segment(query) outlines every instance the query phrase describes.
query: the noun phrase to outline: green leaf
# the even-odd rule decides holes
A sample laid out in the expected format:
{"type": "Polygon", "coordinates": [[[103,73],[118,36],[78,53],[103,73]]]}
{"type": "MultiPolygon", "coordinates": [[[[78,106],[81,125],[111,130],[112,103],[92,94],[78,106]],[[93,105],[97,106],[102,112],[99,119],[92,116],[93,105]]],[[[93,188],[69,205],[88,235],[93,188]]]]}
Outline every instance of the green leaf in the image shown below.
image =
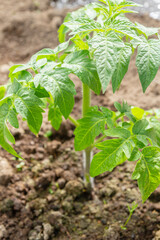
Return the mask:
{"type": "Polygon", "coordinates": [[[126,36],[131,37],[129,38],[133,39],[131,38],[139,40],[139,38],[135,31],[130,28],[134,27],[134,24],[131,22],[126,18],[120,18],[122,19],[118,18],[120,19],[115,19],[108,27],[108,31],[113,30],[118,33],[123,34],[126,36]]]}
{"type": "Polygon", "coordinates": [[[58,33],[59,40],[60,44],[61,43],[65,42],[66,36],[66,34],[69,30],[68,26],[67,28],[64,24],[62,24],[59,29],[58,31],[59,35],[58,33]]]}
{"type": "Polygon", "coordinates": [[[136,135],[132,137],[132,139],[137,147],[140,149],[144,148],[144,147],[148,146],[148,136],[144,135],[136,135]]]}
{"type": "Polygon", "coordinates": [[[128,103],[123,101],[123,102],[121,105],[119,102],[115,102],[114,105],[117,110],[121,113],[124,113],[132,111],[131,110],[131,106],[128,105],[128,103]]]}
{"type": "Polygon", "coordinates": [[[16,74],[17,75],[12,77],[14,77],[19,81],[24,81],[28,82],[32,80],[32,74],[29,72],[24,70],[20,72],[16,74]]]}
{"type": "Polygon", "coordinates": [[[90,87],[96,94],[100,94],[101,88],[101,84],[98,76],[96,67],[94,62],[89,57],[89,52],[86,50],[81,50],[83,51],[78,51],[71,54],[67,56],[62,67],[66,67],[67,68],[73,73],[79,77],[82,82],[90,87]]]}
{"type": "Polygon", "coordinates": [[[96,147],[101,148],[99,149],[105,148],[102,151],[94,155],[94,156],[91,163],[90,174],[93,178],[94,177],[106,171],[111,171],[117,166],[123,163],[126,159],[126,158],[130,158],[132,150],[132,145],[129,139],[129,138],[125,139],[120,139],[108,140],[96,145],[96,147]]]}
{"type": "Polygon", "coordinates": [[[101,108],[100,106],[100,109],[106,118],[112,118],[114,114],[114,112],[107,108],[102,106],[101,108]]]}
{"type": "Polygon", "coordinates": [[[14,108],[10,109],[10,110],[8,114],[8,122],[15,128],[19,128],[19,122],[18,124],[17,114],[15,108],[14,108]]]}
{"type": "Polygon", "coordinates": [[[122,122],[122,127],[129,130],[130,128],[131,130],[132,124],[131,122],[122,122]]]}
{"type": "MultiPolygon", "coordinates": [[[[99,13],[104,12],[102,13],[106,15],[104,16],[109,16],[109,12],[107,7],[105,5],[95,2],[91,4],[93,5],[92,6],[94,10],[99,13]]],[[[97,14],[96,12],[96,16],[94,16],[94,19],[97,15],[97,14]]]]}
{"type": "Polygon", "coordinates": [[[139,7],[143,6],[139,4],[132,1],[121,0],[121,2],[120,0],[117,8],[118,9],[126,7],[139,7]]]}
{"type": "Polygon", "coordinates": [[[43,106],[43,102],[36,96],[34,95],[34,91],[28,91],[28,89],[26,88],[21,88],[17,93],[17,94],[16,98],[14,102],[17,113],[19,113],[22,117],[23,119],[27,120],[28,125],[30,129],[34,134],[38,134],[39,131],[42,123],[42,114],[43,110],[42,110],[41,106],[43,106]]]}
{"type": "Polygon", "coordinates": [[[73,45],[76,51],[76,49],[79,50],[77,49],[82,50],[88,50],[89,48],[88,44],[82,40],[82,38],[78,35],[76,35],[71,39],[74,44],[73,45]]]}
{"type": "Polygon", "coordinates": [[[47,60],[50,61],[55,61],[56,59],[57,54],[64,50],[68,47],[69,43],[70,40],[67,40],[69,41],[60,44],[54,49],[48,49],[50,48],[43,49],[38,52],[34,55],[32,57],[30,61],[30,65],[32,66],[34,70],[36,70],[44,66],[45,64],[46,66],[47,60]]]}
{"type": "MultiPolygon", "coordinates": [[[[14,70],[12,73],[11,71],[9,76],[11,76],[11,74],[14,74],[20,72],[24,70],[26,70],[30,68],[31,68],[31,67],[30,63],[26,63],[28,64],[18,65],[16,65],[14,70]]],[[[10,70],[12,71],[13,69],[13,67],[11,67],[10,70]]]]}
{"type": "MultiPolygon", "coordinates": [[[[70,40],[74,43],[73,46],[77,49],[78,48],[80,50],[88,50],[89,48],[89,47],[87,43],[83,41],[82,37],[78,36],[80,35],[76,35],[70,40]]],[[[65,52],[69,50],[67,48],[67,50],[65,52]]]]}
{"type": "Polygon", "coordinates": [[[136,49],[138,45],[139,45],[144,41],[145,41],[147,40],[143,37],[145,36],[141,36],[139,37],[140,39],[139,40],[135,39],[133,39],[129,42],[132,44],[132,48],[135,49],[136,49]]]}
{"type": "Polygon", "coordinates": [[[71,34],[73,35],[87,32],[90,33],[88,32],[103,30],[101,24],[100,24],[94,20],[86,17],[80,17],[82,18],[78,18],[78,19],[65,22],[64,23],[65,26],[69,28],[72,32],[71,31],[70,36],[71,34]]]}
{"type": "Polygon", "coordinates": [[[4,131],[4,134],[6,138],[10,143],[15,144],[15,140],[13,136],[7,127],[6,127],[4,131]]]}
{"type": "Polygon", "coordinates": [[[116,102],[114,104],[115,107],[122,115],[125,114],[125,116],[129,118],[134,124],[137,120],[131,112],[131,106],[129,106],[127,102],[123,102],[122,105],[120,103],[116,102]]]}
{"type": "Polygon", "coordinates": [[[54,129],[59,130],[60,126],[62,122],[62,115],[60,111],[58,106],[55,107],[54,105],[49,105],[48,119],[51,123],[51,125],[52,125],[54,129]]]}
{"type": "Polygon", "coordinates": [[[5,86],[0,86],[0,100],[4,98],[6,91],[6,90],[5,86]]]}
{"type": "Polygon", "coordinates": [[[68,39],[68,41],[60,44],[54,49],[48,49],[50,48],[43,49],[38,52],[34,55],[33,55],[31,59],[30,64],[34,69],[34,70],[38,70],[37,69],[42,67],[43,66],[47,63],[47,60],[52,61],[54,61],[56,59],[56,55],[67,48],[69,44],[70,39],[69,41],[68,39]]]}
{"type": "Polygon", "coordinates": [[[19,64],[15,64],[17,65],[13,65],[13,66],[9,68],[9,77],[11,77],[13,73],[14,70],[19,67],[23,65],[19,64]]]}
{"type": "Polygon", "coordinates": [[[153,117],[149,119],[149,125],[150,129],[148,129],[143,133],[150,138],[154,145],[159,146],[160,146],[160,123],[158,119],[157,121],[157,119],[153,117]]]}
{"type": "MultiPolygon", "coordinates": [[[[61,43],[65,42],[67,32],[69,31],[68,27],[67,27],[63,24],[62,23],[58,30],[58,34],[59,42],[61,43]]],[[[69,21],[72,17],[70,16],[75,12],[71,13],[67,13],[66,17],[64,18],[64,22],[65,22],[69,21]]]]}
{"type": "Polygon", "coordinates": [[[124,139],[119,138],[117,139],[110,139],[96,144],[96,146],[99,150],[103,150],[108,151],[112,145],[112,148],[115,148],[120,145],[124,142],[124,139]]]}
{"type": "Polygon", "coordinates": [[[52,94],[54,101],[56,107],[57,104],[59,108],[64,117],[67,119],[73,108],[74,104],[74,95],[76,94],[74,84],[69,78],[68,75],[69,73],[67,69],[59,67],[51,72],[43,74],[38,74],[40,75],[36,77],[39,79],[36,79],[36,86],[40,85],[39,84],[52,94]]]}
{"type": "Polygon", "coordinates": [[[103,91],[104,93],[115,71],[117,65],[118,57],[118,52],[120,49],[120,48],[124,46],[122,41],[113,33],[108,33],[108,35],[107,36],[100,34],[99,34],[92,38],[92,39],[90,42],[92,48],[95,49],[94,55],[96,62],[97,69],[100,80],[102,86],[103,91]]]}
{"type": "Polygon", "coordinates": [[[96,8],[96,4],[99,5],[103,6],[101,5],[103,4],[99,4],[94,2],[95,3],[87,4],[85,8],[84,6],[85,16],[86,14],[88,18],[89,17],[91,19],[95,19],[97,17],[98,13],[97,14],[97,9],[94,8],[96,8]]]}
{"type": "Polygon", "coordinates": [[[30,88],[33,89],[35,94],[38,98],[45,98],[50,97],[48,93],[44,88],[39,85],[37,88],[33,87],[30,88]]]}
{"type": "Polygon", "coordinates": [[[47,64],[47,58],[41,58],[43,59],[39,59],[34,65],[34,70],[38,70],[39,69],[45,65],[47,64]]]}
{"type": "Polygon", "coordinates": [[[67,20],[65,17],[65,22],[68,21],[73,20],[77,20],[85,17],[89,18],[90,17],[86,15],[86,10],[88,5],[85,7],[79,8],[78,10],[74,11],[71,13],[67,14],[67,20]]]}
{"type": "Polygon", "coordinates": [[[40,73],[44,73],[42,74],[50,72],[57,66],[61,64],[62,63],[58,63],[53,61],[52,62],[48,62],[40,71],[40,73]]]}
{"type": "Polygon", "coordinates": [[[93,110],[87,113],[85,117],[79,120],[78,121],[79,125],[74,132],[75,136],[75,140],[74,144],[75,148],[76,151],[80,151],[83,150],[93,144],[95,137],[97,136],[104,131],[105,127],[105,118],[103,114],[103,113],[93,109],[93,110]]]}
{"type": "Polygon", "coordinates": [[[38,52],[32,56],[30,61],[30,65],[34,67],[32,68],[36,68],[36,61],[37,61],[44,58],[51,61],[54,61],[56,56],[55,51],[53,49],[45,48],[47,49],[43,49],[38,52]]]}
{"type": "Polygon", "coordinates": [[[7,125],[7,120],[8,116],[10,113],[10,108],[12,111],[12,103],[13,102],[9,101],[0,106],[0,137],[0,145],[7,151],[13,155],[19,158],[20,156],[18,155],[10,144],[9,141],[12,143],[15,143],[14,137],[11,134],[8,129],[6,123],[7,125]]]}
{"type": "Polygon", "coordinates": [[[8,92],[7,92],[9,95],[16,94],[21,87],[21,85],[17,80],[16,78],[15,78],[12,83],[13,84],[9,85],[8,90],[8,92]]]}
{"type": "Polygon", "coordinates": [[[27,82],[32,80],[32,74],[25,70],[32,67],[31,66],[30,63],[28,63],[24,65],[15,65],[10,68],[9,78],[10,77],[12,81],[13,82],[15,78],[19,81],[27,81],[27,82]]]}
{"type": "Polygon", "coordinates": [[[151,36],[152,35],[156,34],[160,31],[159,30],[158,28],[154,28],[146,27],[136,22],[135,25],[137,26],[135,28],[141,33],[139,34],[143,34],[147,37],[151,36]]]}
{"type": "Polygon", "coordinates": [[[142,142],[144,145],[145,146],[149,145],[148,144],[148,137],[144,135],[138,135],[136,136],[138,141],[142,142]]]}
{"type": "Polygon", "coordinates": [[[155,77],[160,65],[160,41],[155,39],[150,39],[149,41],[145,43],[146,42],[141,43],[138,48],[138,52],[136,60],[136,65],[138,69],[138,72],[142,87],[144,92],[153,80],[155,77]]]}
{"type": "Polygon", "coordinates": [[[139,134],[143,134],[145,130],[149,124],[149,122],[145,119],[141,119],[143,120],[138,120],[134,125],[132,129],[133,134],[137,134],[135,135],[139,134]]]}
{"type": "Polygon", "coordinates": [[[138,107],[134,107],[130,109],[132,110],[131,111],[134,116],[139,120],[141,120],[145,112],[144,110],[138,107]]]}
{"type": "Polygon", "coordinates": [[[160,148],[154,147],[149,147],[151,146],[144,148],[142,151],[142,156],[140,160],[138,161],[134,172],[133,173],[132,177],[133,179],[137,179],[139,188],[141,193],[143,202],[145,202],[147,199],[151,194],[160,184],[160,148]]]}
{"type": "Polygon", "coordinates": [[[107,4],[107,1],[105,0],[98,0],[101,2],[105,4],[107,4]]]}
{"type": "Polygon", "coordinates": [[[114,122],[113,117],[115,116],[115,112],[114,112],[109,109],[105,107],[100,107],[100,111],[101,110],[103,114],[106,119],[106,123],[108,128],[114,128],[114,122]]]}
{"type": "MultiPolygon", "coordinates": [[[[34,91],[34,94],[39,98],[46,98],[50,97],[49,93],[45,90],[47,89],[45,89],[39,85],[36,87],[35,86],[34,82],[32,82],[30,83],[28,88],[34,91]]],[[[39,75],[38,73],[36,76],[39,75]]]]}
{"type": "Polygon", "coordinates": [[[66,50],[69,45],[70,38],[69,40],[58,45],[54,50],[55,53],[57,54],[65,50],[65,48],[66,50]]]}
{"type": "Polygon", "coordinates": [[[119,57],[118,60],[116,68],[112,77],[112,84],[113,92],[115,92],[119,87],[121,83],[121,82],[125,75],[128,70],[128,66],[129,66],[130,59],[132,52],[132,50],[130,46],[126,45],[125,47],[120,50],[118,57],[119,57]]]}
{"type": "Polygon", "coordinates": [[[134,148],[129,159],[127,160],[130,161],[136,161],[140,159],[141,155],[141,153],[137,147],[134,147],[134,148]]]}
{"type": "Polygon", "coordinates": [[[125,10],[121,9],[123,10],[119,10],[115,12],[112,16],[112,19],[118,18],[116,17],[123,15],[121,14],[132,13],[139,13],[137,11],[131,10],[126,10],[128,9],[125,10]]]}
{"type": "Polygon", "coordinates": [[[104,134],[107,136],[114,137],[118,137],[126,139],[130,137],[131,135],[130,131],[127,130],[127,129],[119,127],[114,128],[110,129],[104,131],[104,134]]]}

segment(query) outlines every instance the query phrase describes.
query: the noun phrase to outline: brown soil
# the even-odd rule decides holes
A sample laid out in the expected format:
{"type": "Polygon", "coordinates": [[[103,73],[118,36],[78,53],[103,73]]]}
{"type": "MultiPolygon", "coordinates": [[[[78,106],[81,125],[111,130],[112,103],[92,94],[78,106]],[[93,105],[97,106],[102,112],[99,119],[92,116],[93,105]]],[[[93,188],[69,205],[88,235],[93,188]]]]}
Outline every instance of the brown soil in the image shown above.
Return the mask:
{"type": "MultiPolygon", "coordinates": [[[[0,149],[0,157],[8,160],[14,171],[13,177],[5,183],[7,185],[0,185],[0,239],[9,240],[27,240],[48,240],[53,239],[66,240],[70,239],[75,240],[99,240],[103,239],[114,240],[131,240],[129,239],[142,240],[160,239],[160,189],[156,190],[145,204],[141,205],[140,195],[135,181],[131,180],[131,173],[134,168],[134,164],[130,163],[126,163],[118,167],[111,173],[105,173],[95,179],[95,187],[93,192],[82,182],[82,172],[81,153],[75,153],[73,147],[73,125],[67,121],[62,124],[60,131],[57,133],[53,130],[47,121],[47,116],[44,114],[44,122],[38,138],[33,135],[28,129],[26,123],[21,123],[21,129],[13,131],[16,141],[15,149],[21,153],[25,160],[23,164],[8,154],[4,150],[0,149]],[[127,206],[134,201],[138,201],[139,205],[132,217],[128,225],[126,230],[122,230],[120,226],[124,223],[129,214],[127,206]],[[49,130],[53,131],[50,139],[43,136],[49,130]]],[[[14,0],[4,0],[0,5],[0,84],[7,82],[7,76],[9,67],[14,63],[27,61],[32,54],[45,47],[54,48],[57,44],[57,30],[63,19],[67,10],[63,11],[51,8],[49,0],[28,0],[24,1],[14,0]]],[[[113,95],[110,85],[105,95],[101,95],[97,97],[93,94],[93,104],[106,106],[112,109],[114,101],[119,101],[126,100],[129,104],[138,106],[147,109],[160,107],[160,96],[159,73],[144,95],[142,92],[135,65],[135,57],[133,57],[131,62],[129,71],[124,80],[119,91],[113,95]]],[[[148,26],[153,26],[160,27],[160,22],[151,19],[147,16],[138,16],[130,18],[148,26]]],[[[80,117],[81,90],[79,81],[75,80],[77,89],[76,104],[73,113],[76,117],[80,117]]]]}

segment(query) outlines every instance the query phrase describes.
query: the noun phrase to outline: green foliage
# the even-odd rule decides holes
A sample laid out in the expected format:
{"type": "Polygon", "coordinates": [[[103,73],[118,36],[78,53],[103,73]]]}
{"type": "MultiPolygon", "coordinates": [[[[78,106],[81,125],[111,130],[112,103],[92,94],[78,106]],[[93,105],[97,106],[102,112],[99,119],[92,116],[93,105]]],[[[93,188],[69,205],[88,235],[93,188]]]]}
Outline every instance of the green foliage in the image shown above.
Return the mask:
{"type": "Polygon", "coordinates": [[[126,226],[130,220],[134,212],[138,206],[139,205],[135,202],[134,201],[131,205],[131,208],[128,204],[129,215],[125,223],[123,223],[125,224],[120,227],[124,230],[128,229],[126,227],[126,226]]]}
{"type": "Polygon", "coordinates": [[[154,190],[159,186],[160,182],[160,148],[155,147],[151,146],[147,146],[149,147],[144,148],[141,153],[141,157],[139,161],[138,161],[134,172],[133,173],[133,179],[137,179],[139,188],[141,192],[143,201],[146,201],[147,199],[154,190]]]}
{"type": "Polygon", "coordinates": [[[90,146],[94,141],[95,137],[99,135],[100,133],[104,131],[105,127],[106,118],[103,113],[99,111],[96,109],[91,109],[86,115],[85,117],[79,120],[78,121],[79,125],[76,129],[74,133],[75,135],[75,150],[80,151],[90,146]]]}
{"type": "Polygon", "coordinates": [[[94,61],[89,58],[89,51],[87,50],[80,50],[82,51],[77,51],[68,55],[65,59],[64,62],[63,67],[70,69],[71,72],[78,76],[81,81],[85,84],[89,86],[96,94],[100,94],[101,88],[101,86],[94,61]]]}
{"type": "Polygon", "coordinates": [[[50,104],[49,107],[48,119],[51,123],[51,125],[52,125],[54,129],[59,130],[62,120],[62,115],[58,106],[55,107],[54,104],[50,104]]]}
{"type": "Polygon", "coordinates": [[[117,63],[116,68],[112,77],[112,84],[113,92],[115,92],[119,87],[125,75],[128,70],[128,68],[130,60],[131,54],[132,54],[132,50],[130,45],[125,45],[124,48],[121,49],[119,54],[119,58],[117,63]]]}
{"type": "Polygon", "coordinates": [[[137,66],[140,79],[143,89],[144,92],[153,80],[155,77],[160,65],[160,44],[159,40],[155,39],[151,39],[147,41],[142,43],[138,46],[138,53],[136,61],[136,64],[137,66]]]}
{"type": "Polygon", "coordinates": [[[73,108],[74,104],[74,95],[76,94],[73,82],[72,82],[68,76],[69,72],[67,69],[59,67],[53,70],[48,73],[42,73],[37,74],[35,81],[35,83],[34,81],[36,87],[40,85],[41,86],[45,88],[52,96],[53,97],[55,106],[58,106],[61,112],[66,119],[67,119],[73,108]]]}
{"type": "Polygon", "coordinates": [[[19,126],[17,115],[20,115],[22,119],[26,121],[31,131],[37,135],[41,127],[44,109],[48,108],[48,119],[57,131],[60,127],[63,117],[70,120],[76,127],[74,132],[75,136],[75,150],[79,151],[96,147],[100,150],[93,158],[90,171],[92,176],[96,176],[106,171],[112,171],[115,167],[128,159],[128,161],[138,161],[132,178],[137,179],[142,196],[144,202],[160,183],[159,169],[160,151],[160,123],[158,119],[160,113],[153,114],[137,107],[132,107],[124,102],[122,104],[115,102],[116,111],[112,111],[104,107],[93,107],[89,108],[90,103],[89,98],[90,89],[97,95],[105,91],[111,81],[113,92],[117,91],[120,87],[122,81],[128,69],[131,56],[134,52],[137,53],[136,64],[142,88],[144,92],[153,80],[160,66],[160,40],[158,37],[158,28],[147,28],[138,23],[131,22],[124,14],[135,12],[127,7],[137,7],[135,2],[124,0],[99,0],[99,2],[89,4],[72,13],[68,13],[58,31],[60,44],[54,49],[45,48],[33,55],[28,63],[24,64],[19,64],[11,67],[9,76],[10,80],[7,86],[0,86],[0,144],[5,150],[19,158],[21,158],[15,151],[12,146],[15,142],[14,138],[9,130],[9,125],[18,128],[19,126]],[[87,99],[87,108],[83,100],[83,106],[85,106],[85,115],[77,121],[70,116],[74,106],[74,97],[76,93],[75,87],[70,74],[76,75],[88,90],[86,92],[87,96],[83,95],[83,99],[87,99]],[[138,53],[134,50],[138,49],[138,53]]]}
{"type": "Polygon", "coordinates": [[[114,127],[110,128],[108,125],[108,129],[103,131],[106,137],[113,137],[113,139],[109,139],[94,145],[101,151],[94,155],[91,165],[90,174],[94,177],[106,171],[111,171],[118,165],[119,165],[128,159],[130,161],[138,161],[135,170],[133,174],[133,179],[137,179],[138,183],[142,196],[142,200],[145,201],[155,189],[159,186],[160,182],[159,172],[160,166],[160,152],[159,143],[157,139],[159,140],[160,134],[157,130],[160,126],[160,122],[153,117],[146,118],[147,113],[146,115],[143,109],[137,108],[129,108],[124,102],[121,107],[117,102],[117,105],[121,114],[119,116],[126,116],[126,121],[122,120],[122,122],[117,119],[113,116],[114,127]],[[130,117],[132,113],[137,116],[138,111],[141,115],[142,119],[136,118],[136,122],[132,116],[131,121],[128,117],[128,112],[130,117]],[[127,129],[124,123],[128,123],[127,127],[128,126],[132,126],[127,129]],[[125,108],[128,111],[124,111],[125,108]]]}
{"type": "Polygon", "coordinates": [[[42,123],[42,113],[43,111],[41,107],[43,104],[40,99],[36,96],[34,94],[30,89],[28,92],[26,88],[22,88],[24,89],[20,89],[17,93],[17,96],[14,102],[15,108],[18,114],[19,113],[22,117],[23,119],[27,120],[28,125],[30,129],[34,134],[38,134],[39,131],[42,123]]]}
{"type": "Polygon", "coordinates": [[[0,86],[0,100],[4,98],[6,90],[7,89],[3,86],[0,86]]]}
{"type": "Polygon", "coordinates": [[[117,57],[121,48],[119,47],[123,47],[123,42],[119,39],[115,33],[112,33],[105,36],[104,34],[97,34],[95,37],[94,36],[90,42],[91,48],[94,49],[94,56],[96,61],[96,65],[99,76],[102,86],[103,91],[104,93],[116,69],[117,63],[117,57]]]}
{"type": "MultiPolygon", "coordinates": [[[[9,143],[9,142],[14,144],[15,143],[15,139],[14,138],[10,132],[7,127],[7,119],[10,113],[10,109],[11,111],[13,108],[12,102],[8,100],[0,106],[0,138],[0,145],[7,151],[13,155],[17,157],[19,157],[19,156],[12,147],[9,143]]],[[[16,117],[15,115],[12,119],[12,122],[10,120],[10,124],[11,123],[15,126],[17,121],[16,117]]]]}

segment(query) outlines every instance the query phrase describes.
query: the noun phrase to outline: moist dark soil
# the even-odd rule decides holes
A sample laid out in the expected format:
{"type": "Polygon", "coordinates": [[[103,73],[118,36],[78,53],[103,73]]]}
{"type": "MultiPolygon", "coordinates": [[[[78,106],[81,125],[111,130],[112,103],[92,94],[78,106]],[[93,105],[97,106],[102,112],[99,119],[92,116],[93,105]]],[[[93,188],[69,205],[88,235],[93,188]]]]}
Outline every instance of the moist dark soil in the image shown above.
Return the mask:
{"type": "MultiPolygon", "coordinates": [[[[10,155],[0,148],[0,162],[1,166],[0,175],[0,239],[5,240],[53,240],[66,240],[70,239],[75,240],[144,240],[160,240],[160,189],[159,187],[143,205],[136,181],[131,180],[131,175],[135,167],[135,163],[126,163],[116,168],[112,173],[107,172],[95,178],[95,185],[93,190],[83,182],[82,154],[74,151],[73,145],[74,139],[73,131],[75,127],[68,121],[64,121],[59,131],[53,130],[47,120],[47,111],[44,115],[44,121],[38,137],[34,136],[29,130],[25,122],[20,121],[20,129],[12,131],[16,139],[16,143],[15,148],[25,160],[21,161],[10,155]],[[139,204],[125,230],[121,227],[125,222],[129,215],[128,207],[134,200],[139,204]]],[[[0,84],[6,83],[8,79],[8,68],[14,64],[26,62],[34,53],[43,48],[53,48],[58,44],[57,33],[58,28],[62,22],[65,15],[68,10],[60,10],[52,8],[49,0],[28,0],[24,1],[14,0],[6,0],[1,2],[0,9],[0,84]]],[[[131,104],[147,109],[160,107],[160,86],[159,73],[144,95],[143,95],[135,64],[135,56],[133,56],[130,64],[129,71],[125,77],[118,92],[114,96],[110,85],[105,95],[96,96],[92,95],[93,104],[105,106],[114,110],[114,101],[120,101],[124,100],[131,104]]],[[[76,84],[77,94],[75,98],[76,103],[72,114],[79,119],[81,112],[80,108],[81,102],[81,86],[79,80],[73,76],[73,80],[76,84]]],[[[133,15],[129,17],[134,21],[137,21],[147,26],[160,27],[160,22],[149,18],[147,15],[133,15]]]]}

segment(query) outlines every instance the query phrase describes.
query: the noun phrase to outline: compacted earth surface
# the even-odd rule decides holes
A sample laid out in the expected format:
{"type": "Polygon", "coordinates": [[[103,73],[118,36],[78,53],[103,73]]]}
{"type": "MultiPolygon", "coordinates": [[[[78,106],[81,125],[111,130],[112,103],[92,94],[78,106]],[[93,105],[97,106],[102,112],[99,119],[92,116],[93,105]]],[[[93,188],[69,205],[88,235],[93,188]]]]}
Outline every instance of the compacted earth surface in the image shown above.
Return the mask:
{"type": "MultiPolygon", "coordinates": [[[[12,129],[16,142],[15,148],[22,156],[25,160],[23,161],[16,159],[0,148],[0,239],[7,240],[50,240],[54,239],[65,240],[121,240],[119,239],[128,240],[132,239],[139,240],[156,240],[160,239],[160,189],[158,188],[144,204],[142,204],[136,181],[131,180],[131,174],[135,166],[135,163],[126,163],[116,168],[112,173],[106,172],[95,179],[95,185],[93,191],[83,183],[83,170],[81,158],[81,153],[75,152],[73,147],[74,137],[74,127],[69,121],[64,121],[59,131],[53,130],[47,120],[47,115],[44,113],[44,121],[38,137],[34,136],[28,129],[27,124],[22,121],[18,130],[12,129]],[[128,206],[134,201],[138,202],[138,206],[124,231],[121,227],[129,216],[128,206]]],[[[53,48],[58,44],[57,33],[58,28],[62,22],[65,15],[68,10],[60,10],[52,8],[49,0],[28,0],[24,1],[14,0],[6,0],[1,2],[0,7],[0,84],[6,83],[8,79],[8,71],[9,67],[16,63],[26,62],[34,53],[43,48],[53,48]]],[[[118,92],[114,96],[110,85],[105,95],[96,96],[92,95],[93,104],[102,105],[114,110],[114,101],[128,101],[129,104],[138,106],[147,109],[160,107],[160,73],[156,78],[145,93],[143,94],[138,78],[137,71],[135,65],[135,57],[133,56],[128,72],[118,92]]],[[[133,21],[137,21],[148,26],[160,27],[160,22],[149,18],[147,15],[138,15],[136,16],[130,16],[133,21]]],[[[72,114],[77,118],[80,117],[81,89],[79,81],[74,79],[76,85],[77,93],[75,99],[76,103],[72,114]]]]}

